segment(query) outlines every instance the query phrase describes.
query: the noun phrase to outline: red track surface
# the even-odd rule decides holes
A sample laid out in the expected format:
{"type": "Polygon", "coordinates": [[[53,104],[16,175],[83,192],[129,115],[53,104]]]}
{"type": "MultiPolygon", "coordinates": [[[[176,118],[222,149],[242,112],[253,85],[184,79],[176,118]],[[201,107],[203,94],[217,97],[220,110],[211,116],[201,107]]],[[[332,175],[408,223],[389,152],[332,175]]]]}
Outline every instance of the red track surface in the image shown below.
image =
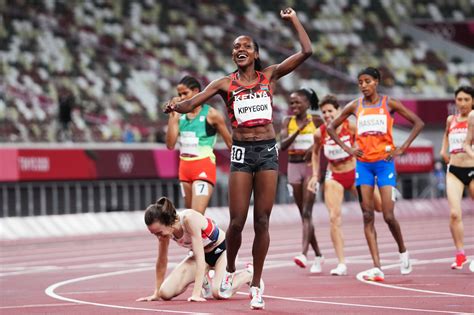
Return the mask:
{"type": "MultiPolygon", "coordinates": [[[[322,275],[310,275],[308,269],[301,269],[293,264],[292,257],[300,252],[301,226],[271,225],[271,244],[264,271],[266,309],[258,313],[287,314],[303,313],[310,314],[363,313],[367,314],[426,313],[474,313],[474,273],[470,272],[467,265],[460,271],[449,269],[454,256],[454,248],[448,225],[448,217],[410,218],[400,219],[402,230],[414,264],[412,275],[401,276],[397,265],[398,255],[395,243],[380,215],[377,215],[377,224],[379,245],[386,278],[381,287],[356,279],[358,273],[372,266],[360,220],[344,223],[349,275],[344,277],[329,276],[329,270],[337,265],[326,223],[316,223],[317,237],[326,260],[322,275]]],[[[227,301],[210,300],[203,303],[192,303],[185,301],[190,294],[189,290],[171,302],[135,302],[136,298],[151,294],[154,287],[154,266],[156,251],[156,240],[144,230],[143,233],[30,241],[3,242],[0,258],[1,314],[141,314],[158,312],[185,313],[217,313],[236,314],[249,311],[248,287],[242,287],[239,294],[227,301]]],[[[466,253],[472,257],[474,250],[474,216],[464,216],[466,253]]],[[[243,244],[239,255],[241,264],[251,261],[251,243],[254,234],[250,227],[244,233],[243,244]]],[[[170,263],[177,263],[187,252],[174,245],[170,245],[170,263]]],[[[310,261],[314,254],[310,251],[310,261]]]]}

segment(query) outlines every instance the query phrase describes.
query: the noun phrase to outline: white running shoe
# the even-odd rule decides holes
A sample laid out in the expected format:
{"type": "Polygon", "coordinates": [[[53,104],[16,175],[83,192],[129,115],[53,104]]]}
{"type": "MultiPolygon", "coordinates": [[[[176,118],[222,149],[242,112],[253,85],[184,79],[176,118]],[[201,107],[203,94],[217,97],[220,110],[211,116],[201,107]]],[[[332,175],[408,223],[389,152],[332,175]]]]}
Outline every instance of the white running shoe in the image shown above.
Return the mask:
{"type": "Polygon", "coordinates": [[[293,260],[294,260],[295,264],[302,268],[306,268],[307,262],[307,258],[304,254],[300,254],[300,255],[295,256],[293,260]]]}
{"type": "Polygon", "coordinates": [[[265,305],[265,303],[262,296],[263,294],[263,290],[260,288],[251,286],[250,291],[251,297],[250,308],[254,310],[264,309],[265,305]]]}
{"type": "Polygon", "coordinates": [[[469,266],[470,271],[473,272],[474,272],[474,260],[471,260],[471,262],[469,266]]]}
{"type": "Polygon", "coordinates": [[[220,298],[224,299],[228,299],[231,297],[232,293],[232,289],[234,274],[236,273],[230,273],[226,271],[220,285],[218,294],[220,298]]]}
{"type": "Polygon", "coordinates": [[[322,271],[322,265],[324,262],[324,257],[322,256],[316,256],[313,264],[310,269],[310,273],[314,273],[313,274],[317,273],[321,273],[322,271]]]}
{"type": "Polygon", "coordinates": [[[212,292],[211,279],[209,273],[207,273],[204,278],[203,284],[202,287],[202,294],[203,298],[208,299],[212,297],[212,292]]]}
{"type": "Polygon", "coordinates": [[[405,253],[400,253],[400,271],[402,275],[406,275],[411,273],[412,271],[412,266],[409,258],[409,254],[408,251],[403,252],[405,253]]]}
{"type": "Polygon", "coordinates": [[[384,281],[384,274],[381,270],[380,268],[376,267],[373,268],[368,270],[364,272],[364,273],[362,276],[364,280],[368,281],[372,281],[379,282],[384,281]]]}
{"type": "Polygon", "coordinates": [[[332,269],[330,272],[331,276],[332,275],[340,276],[347,275],[347,266],[343,263],[339,263],[336,268],[332,269]]]}

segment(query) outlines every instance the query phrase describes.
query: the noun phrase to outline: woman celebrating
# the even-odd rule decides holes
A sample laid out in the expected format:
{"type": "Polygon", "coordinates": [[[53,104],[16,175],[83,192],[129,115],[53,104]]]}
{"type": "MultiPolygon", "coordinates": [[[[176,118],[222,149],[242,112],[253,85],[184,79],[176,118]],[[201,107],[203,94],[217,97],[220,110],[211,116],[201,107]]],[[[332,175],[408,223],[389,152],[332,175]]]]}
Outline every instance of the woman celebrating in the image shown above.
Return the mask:
{"type": "MultiPolygon", "coordinates": [[[[216,141],[216,132],[220,133],[226,144],[230,149],[232,141],[230,134],[225,124],[223,116],[216,110],[209,105],[205,104],[196,107],[194,110],[184,115],[174,112],[169,113],[168,128],[166,136],[166,142],[168,149],[174,149],[179,138],[180,152],[179,177],[186,208],[193,209],[203,214],[209,203],[216,180],[216,171],[215,156],[213,150],[214,145],[216,141]]],[[[201,91],[200,83],[193,77],[186,76],[178,83],[177,90],[180,100],[187,100],[201,91]]]]}
{"type": "Polygon", "coordinates": [[[307,34],[293,9],[288,8],[280,12],[282,19],[290,21],[295,29],[301,46],[301,51],[294,54],[279,64],[272,65],[262,70],[259,58],[258,44],[249,36],[239,36],[233,41],[232,58],[238,69],[228,76],[213,81],[201,92],[190,99],[178,103],[176,98],[166,105],[165,111],[176,111],[182,113],[191,111],[197,106],[217,94],[221,95],[226,103],[233,130],[233,143],[231,153],[231,173],[229,179],[229,200],[230,222],[227,231],[227,272],[221,285],[220,294],[225,297],[232,291],[236,256],[241,245],[241,234],[247,217],[252,191],[254,195],[254,227],[255,235],[253,246],[254,271],[251,289],[252,299],[250,305],[252,309],[264,309],[264,303],[260,286],[260,280],[270,240],[268,231],[269,219],[276,193],[278,174],[278,152],[272,120],[273,92],[272,88],[278,79],[291,72],[312,54],[312,46],[307,34]]]}
{"type": "MultiPolygon", "coordinates": [[[[194,282],[194,286],[192,294],[187,301],[203,301],[210,297],[219,298],[218,289],[225,272],[226,258],[223,254],[226,250],[225,241],[225,234],[215,223],[198,212],[190,209],[177,212],[172,202],[165,197],[161,197],[156,203],[149,206],[145,212],[144,219],[149,231],[158,238],[158,256],[156,264],[156,287],[152,296],[140,298],[136,301],[170,300],[184,292],[189,285],[194,282]],[[193,254],[185,257],[164,280],[167,268],[169,240],[174,239],[178,245],[192,250],[193,254]],[[211,280],[205,276],[208,269],[215,269],[215,274],[211,286],[211,280]]],[[[238,271],[235,277],[232,294],[236,292],[240,285],[251,282],[252,274],[252,269],[238,271]]]]}
{"type": "Polygon", "coordinates": [[[376,68],[368,67],[358,74],[359,88],[363,96],[349,103],[342,111],[327,127],[327,131],[331,138],[348,153],[356,157],[356,185],[364,220],[364,231],[373,261],[374,267],[366,271],[362,278],[371,281],[384,281],[384,276],[381,267],[374,223],[374,187],[377,182],[381,195],[383,216],[398,246],[401,261],[400,268],[401,274],[409,274],[412,268],[404,242],[399,224],[394,215],[394,202],[396,195],[396,175],[394,157],[401,155],[409,146],[420,132],[424,125],[420,118],[408,109],[399,101],[377,93],[377,89],[380,79],[380,73],[376,68]],[[413,127],[409,136],[403,144],[398,148],[394,146],[392,134],[393,122],[392,112],[396,112],[412,123],[413,127]],[[351,114],[356,116],[356,147],[350,147],[339,138],[336,130],[351,114]]]}
{"type": "Polygon", "coordinates": [[[450,229],[456,249],[456,257],[450,268],[460,270],[467,261],[464,249],[464,228],[462,220],[462,215],[461,202],[465,186],[469,189],[471,197],[474,198],[474,157],[469,155],[472,150],[466,151],[463,146],[468,133],[468,116],[473,109],[474,89],[468,86],[461,86],[455,92],[455,101],[458,112],[458,115],[451,115],[447,118],[447,122],[440,154],[448,164],[448,168],[446,177],[447,197],[450,209],[450,229]],[[449,146],[449,154],[446,153],[449,146]]]}
{"type": "Polygon", "coordinates": [[[313,134],[317,127],[313,121],[312,115],[308,113],[309,106],[312,110],[317,110],[319,101],[316,93],[311,89],[301,89],[294,92],[290,95],[290,105],[293,115],[284,119],[281,135],[281,150],[288,150],[288,181],[292,188],[292,194],[301,216],[303,227],[302,253],[294,257],[294,262],[300,267],[305,268],[307,264],[307,254],[310,243],[315,253],[315,259],[310,271],[312,273],[320,273],[323,260],[316,238],[314,227],[312,220],[312,212],[315,199],[315,194],[305,188],[307,185],[312,173],[310,161],[313,144],[313,134]]]}

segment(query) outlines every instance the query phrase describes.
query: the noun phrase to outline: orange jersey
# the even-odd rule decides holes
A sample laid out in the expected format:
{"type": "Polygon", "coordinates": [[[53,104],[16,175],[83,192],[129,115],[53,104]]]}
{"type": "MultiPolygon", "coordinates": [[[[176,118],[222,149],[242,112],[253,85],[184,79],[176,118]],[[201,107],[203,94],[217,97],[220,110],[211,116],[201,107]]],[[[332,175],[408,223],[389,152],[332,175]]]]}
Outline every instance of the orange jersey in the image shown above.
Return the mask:
{"type": "Polygon", "coordinates": [[[365,104],[363,97],[359,98],[356,113],[356,141],[358,148],[363,151],[363,156],[358,160],[366,162],[372,162],[385,159],[394,148],[392,132],[393,124],[393,120],[388,107],[388,96],[381,96],[380,100],[378,104],[372,105],[365,104]]]}
{"type": "Polygon", "coordinates": [[[465,152],[464,147],[463,149],[463,144],[466,138],[468,130],[468,120],[462,121],[458,120],[461,115],[455,115],[451,121],[448,129],[449,151],[450,154],[455,154],[465,152]]]}
{"type": "MultiPolygon", "coordinates": [[[[304,155],[307,149],[308,149],[313,145],[314,141],[314,137],[313,135],[316,130],[316,128],[312,120],[311,114],[307,114],[306,119],[310,120],[311,122],[307,124],[303,130],[297,135],[293,143],[289,146],[288,154],[293,155],[304,155]]],[[[288,134],[291,135],[297,132],[299,128],[296,120],[296,116],[292,116],[289,122],[288,127],[288,134]]]]}
{"type": "MultiPolygon", "coordinates": [[[[323,147],[324,154],[328,160],[328,162],[332,164],[336,164],[352,159],[352,156],[346,152],[329,136],[327,132],[327,128],[326,124],[320,125],[321,136],[321,140],[320,142],[323,147]]],[[[344,142],[348,147],[353,147],[354,142],[354,138],[350,130],[349,125],[349,121],[345,120],[342,125],[342,127],[338,135],[339,139],[344,142]]]]}

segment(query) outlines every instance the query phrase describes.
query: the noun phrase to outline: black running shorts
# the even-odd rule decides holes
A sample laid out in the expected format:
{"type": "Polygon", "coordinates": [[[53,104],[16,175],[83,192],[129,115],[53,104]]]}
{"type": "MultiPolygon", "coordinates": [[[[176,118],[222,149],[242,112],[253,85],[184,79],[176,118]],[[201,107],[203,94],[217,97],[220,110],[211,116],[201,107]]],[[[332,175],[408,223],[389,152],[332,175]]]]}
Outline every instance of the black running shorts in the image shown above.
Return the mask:
{"type": "Polygon", "coordinates": [[[219,257],[225,252],[226,248],[226,243],[224,239],[218,246],[214,248],[211,252],[205,253],[205,260],[207,264],[211,267],[214,267],[219,257]]]}
{"type": "Polygon", "coordinates": [[[459,167],[451,165],[448,165],[448,172],[452,173],[454,175],[466,186],[470,185],[470,183],[474,178],[474,167],[459,167]]]}
{"type": "Polygon", "coordinates": [[[243,172],[254,173],[266,170],[274,170],[278,171],[279,167],[278,160],[278,147],[275,139],[268,139],[270,140],[254,141],[255,142],[239,141],[233,140],[233,143],[231,151],[231,172],[243,172]]]}

